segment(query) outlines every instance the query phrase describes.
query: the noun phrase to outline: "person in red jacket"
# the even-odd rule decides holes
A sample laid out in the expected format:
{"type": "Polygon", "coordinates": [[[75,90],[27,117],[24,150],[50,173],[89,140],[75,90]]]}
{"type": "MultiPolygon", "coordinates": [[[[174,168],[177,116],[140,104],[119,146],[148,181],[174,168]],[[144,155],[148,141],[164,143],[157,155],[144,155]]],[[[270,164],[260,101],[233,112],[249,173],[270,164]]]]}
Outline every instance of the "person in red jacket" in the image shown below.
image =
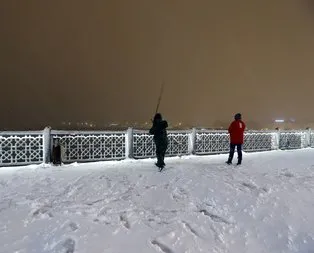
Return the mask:
{"type": "Polygon", "coordinates": [[[230,164],[232,164],[232,162],[235,150],[235,147],[237,147],[238,158],[238,162],[237,165],[240,165],[242,162],[242,147],[244,140],[244,131],[246,127],[245,123],[242,121],[242,117],[240,113],[237,113],[234,117],[235,120],[230,124],[228,131],[230,135],[230,149],[228,161],[225,163],[230,164]]]}

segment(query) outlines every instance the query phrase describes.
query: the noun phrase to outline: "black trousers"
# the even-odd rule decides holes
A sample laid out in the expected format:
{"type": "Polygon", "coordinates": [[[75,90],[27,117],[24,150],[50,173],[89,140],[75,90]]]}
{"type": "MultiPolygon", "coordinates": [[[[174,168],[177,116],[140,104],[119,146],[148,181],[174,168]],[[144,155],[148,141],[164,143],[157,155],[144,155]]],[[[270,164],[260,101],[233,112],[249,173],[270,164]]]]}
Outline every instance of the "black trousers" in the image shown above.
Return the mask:
{"type": "Polygon", "coordinates": [[[242,161],[242,144],[232,144],[231,142],[230,147],[230,149],[228,162],[232,162],[234,156],[235,148],[236,146],[237,148],[238,158],[238,162],[241,163],[242,161]]]}
{"type": "Polygon", "coordinates": [[[168,142],[166,141],[157,141],[155,142],[156,146],[156,150],[157,162],[157,166],[163,166],[165,165],[164,160],[166,152],[168,146],[168,142]]]}

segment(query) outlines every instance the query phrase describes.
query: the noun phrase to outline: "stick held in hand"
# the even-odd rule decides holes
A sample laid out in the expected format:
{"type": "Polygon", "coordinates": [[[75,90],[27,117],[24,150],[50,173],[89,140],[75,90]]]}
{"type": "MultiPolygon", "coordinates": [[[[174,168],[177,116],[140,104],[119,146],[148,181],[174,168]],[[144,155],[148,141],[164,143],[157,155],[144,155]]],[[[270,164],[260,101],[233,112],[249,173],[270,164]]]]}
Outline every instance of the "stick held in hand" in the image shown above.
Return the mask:
{"type": "Polygon", "coordinates": [[[161,85],[161,88],[159,97],[157,103],[155,114],[158,112],[159,107],[161,99],[163,94],[164,86],[165,82],[163,81],[161,85]]]}

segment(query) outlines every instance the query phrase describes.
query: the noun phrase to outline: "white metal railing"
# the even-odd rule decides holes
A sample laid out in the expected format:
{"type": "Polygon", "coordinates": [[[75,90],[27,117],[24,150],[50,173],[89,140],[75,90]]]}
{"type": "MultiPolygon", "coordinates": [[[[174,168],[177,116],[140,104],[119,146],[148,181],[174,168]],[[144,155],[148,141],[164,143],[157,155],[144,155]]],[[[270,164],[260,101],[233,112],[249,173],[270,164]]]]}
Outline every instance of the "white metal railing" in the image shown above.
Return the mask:
{"type": "MultiPolygon", "coordinates": [[[[62,147],[62,161],[66,163],[71,162],[103,161],[108,160],[118,160],[128,158],[146,158],[155,156],[155,147],[152,136],[147,133],[149,131],[129,129],[125,131],[60,131],[46,128],[42,131],[6,132],[0,132],[0,166],[23,165],[41,163],[50,163],[51,159],[51,152],[54,141],[58,139],[62,147]]],[[[227,131],[201,130],[191,129],[184,131],[168,131],[169,143],[167,151],[167,156],[177,156],[193,154],[197,155],[227,153],[229,150],[229,136],[227,131]]],[[[245,136],[244,151],[253,152],[282,149],[297,149],[309,147],[314,147],[314,133],[310,130],[296,130],[294,131],[246,131],[245,136]]]]}
{"type": "Polygon", "coordinates": [[[27,132],[0,132],[0,165],[24,165],[36,163],[41,163],[46,159],[44,151],[47,140],[45,138],[45,131],[29,131],[27,132]]]}
{"type": "Polygon", "coordinates": [[[59,140],[63,150],[63,155],[62,160],[65,162],[72,162],[79,161],[77,162],[88,161],[95,161],[117,159],[121,159],[125,158],[126,144],[126,133],[121,131],[122,132],[106,131],[77,131],[73,132],[65,131],[56,131],[52,130],[50,134],[51,138],[51,149],[55,140],[58,139],[59,140]]]}

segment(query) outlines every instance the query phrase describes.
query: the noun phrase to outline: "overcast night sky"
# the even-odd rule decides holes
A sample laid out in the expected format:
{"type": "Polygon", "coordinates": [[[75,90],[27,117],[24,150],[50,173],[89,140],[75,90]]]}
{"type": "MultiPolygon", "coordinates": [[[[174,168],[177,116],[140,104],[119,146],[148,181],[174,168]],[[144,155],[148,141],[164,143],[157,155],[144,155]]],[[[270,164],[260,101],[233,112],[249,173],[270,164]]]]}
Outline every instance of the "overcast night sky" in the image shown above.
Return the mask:
{"type": "Polygon", "coordinates": [[[314,120],[313,104],[314,82],[314,22],[310,11],[301,0],[222,0],[97,0],[80,1],[74,0],[34,1],[2,0],[0,4],[0,76],[1,90],[0,111],[1,115],[0,129],[41,129],[47,125],[58,127],[62,121],[92,121],[98,124],[113,121],[149,121],[154,114],[161,82],[165,79],[165,88],[160,111],[170,123],[179,121],[193,125],[212,125],[216,120],[231,121],[235,112],[241,112],[244,119],[263,123],[278,117],[294,117],[300,121],[314,120]]]}

